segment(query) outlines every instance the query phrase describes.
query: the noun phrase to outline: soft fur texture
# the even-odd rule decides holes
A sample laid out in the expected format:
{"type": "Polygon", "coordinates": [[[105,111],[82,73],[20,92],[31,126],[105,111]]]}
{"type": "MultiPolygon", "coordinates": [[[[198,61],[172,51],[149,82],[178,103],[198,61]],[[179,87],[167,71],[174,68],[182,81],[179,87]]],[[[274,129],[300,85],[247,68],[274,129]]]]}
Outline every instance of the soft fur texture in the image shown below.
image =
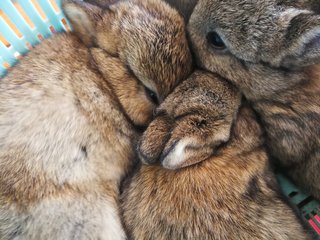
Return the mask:
{"type": "Polygon", "coordinates": [[[43,42],[28,54],[0,83],[0,239],[56,240],[79,239],[126,239],[119,216],[118,201],[119,183],[136,158],[134,145],[139,134],[137,127],[146,126],[152,117],[157,101],[161,102],[179,81],[187,77],[191,70],[191,57],[185,34],[184,22],[177,12],[164,3],[156,0],[138,1],[132,0],[121,2],[104,9],[78,1],[64,1],[64,9],[74,28],[74,33],[63,33],[43,42]]]}
{"type": "Polygon", "coordinates": [[[110,5],[120,1],[121,0],[86,0],[84,1],[98,6],[104,8],[108,7],[110,5]]]}
{"type": "Polygon", "coordinates": [[[310,235],[304,230],[297,217],[289,206],[282,200],[274,175],[271,170],[264,145],[263,133],[252,110],[246,106],[241,107],[238,113],[241,97],[236,89],[218,76],[202,72],[196,72],[187,80],[177,87],[157,110],[155,120],[151,122],[143,136],[139,148],[139,153],[144,163],[151,164],[157,163],[162,165],[142,165],[134,172],[131,180],[125,185],[125,189],[122,195],[122,208],[125,226],[131,239],[144,240],[188,239],[245,240],[249,239],[256,240],[291,240],[312,239],[310,235]]]}
{"type": "MultiPolygon", "coordinates": [[[[197,60],[200,66],[210,71],[217,73],[226,78],[236,85],[250,102],[257,113],[266,133],[266,141],[269,152],[276,161],[293,179],[297,183],[320,200],[320,65],[314,65],[320,63],[320,27],[319,2],[311,0],[302,1],[264,0],[200,0],[192,2],[197,4],[190,18],[188,29],[197,60]],[[226,47],[217,48],[214,43],[213,33],[218,34],[226,47]]],[[[180,11],[187,11],[182,7],[180,11]]]]}
{"type": "Polygon", "coordinates": [[[170,4],[173,7],[179,10],[182,15],[185,19],[186,20],[188,20],[191,14],[193,9],[197,2],[198,1],[190,0],[178,0],[180,1],[174,0],[166,0],[166,2],[170,4]]]}

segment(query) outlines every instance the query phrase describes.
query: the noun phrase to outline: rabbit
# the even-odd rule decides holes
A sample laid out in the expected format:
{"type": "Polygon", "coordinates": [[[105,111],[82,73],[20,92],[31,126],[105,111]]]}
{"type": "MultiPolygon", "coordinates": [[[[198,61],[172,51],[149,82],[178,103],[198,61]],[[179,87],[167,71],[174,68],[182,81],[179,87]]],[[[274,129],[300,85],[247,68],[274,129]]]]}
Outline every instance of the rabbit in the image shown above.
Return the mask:
{"type": "Polygon", "coordinates": [[[151,122],[141,139],[138,148],[140,158],[143,163],[131,175],[121,195],[121,206],[124,224],[130,239],[149,240],[186,239],[214,239],[257,240],[286,239],[291,240],[312,239],[312,235],[306,230],[293,211],[284,201],[280,195],[275,177],[270,167],[264,144],[263,133],[253,111],[245,103],[240,107],[241,97],[238,90],[224,79],[216,75],[201,71],[196,71],[186,80],[179,85],[165,100],[156,111],[155,119],[151,122]]]}
{"type": "MultiPolygon", "coordinates": [[[[317,13],[315,6],[320,6],[313,0],[292,1],[262,0],[253,1],[245,0],[193,0],[195,8],[186,12],[193,12],[188,22],[188,33],[197,63],[201,68],[214,72],[229,80],[241,91],[257,113],[266,133],[266,142],[268,151],[277,166],[284,170],[298,185],[318,199],[320,199],[320,79],[320,17],[317,13]]],[[[176,6],[185,0],[178,0],[176,6]]],[[[187,11],[182,7],[179,11],[187,11]]]]}
{"type": "Polygon", "coordinates": [[[63,2],[63,10],[73,26],[73,32],[58,34],[37,46],[5,77],[0,82],[0,239],[28,240],[109,239],[127,239],[120,219],[119,204],[119,184],[136,160],[135,146],[143,128],[150,122],[155,108],[177,84],[192,72],[192,59],[186,36],[185,24],[182,17],[168,5],[158,0],[147,0],[143,2],[132,0],[119,2],[104,9],[78,0],[63,2]]]}

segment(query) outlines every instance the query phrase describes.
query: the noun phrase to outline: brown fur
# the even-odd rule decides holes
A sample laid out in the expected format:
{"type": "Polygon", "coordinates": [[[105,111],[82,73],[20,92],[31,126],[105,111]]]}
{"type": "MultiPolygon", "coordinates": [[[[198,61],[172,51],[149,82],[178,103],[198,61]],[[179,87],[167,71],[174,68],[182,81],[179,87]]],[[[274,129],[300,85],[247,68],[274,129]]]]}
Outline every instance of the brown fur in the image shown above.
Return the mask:
{"type": "Polygon", "coordinates": [[[319,0],[280,0],[279,2],[284,5],[291,6],[302,9],[308,9],[314,11],[318,13],[320,13],[320,7],[319,0]]]}
{"type": "Polygon", "coordinates": [[[268,158],[263,143],[263,133],[252,110],[246,106],[242,107],[237,114],[240,103],[240,97],[235,88],[229,85],[222,79],[217,76],[202,72],[197,72],[176,88],[158,109],[156,118],[149,126],[143,136],[139,149],[140,155],[145,163],[154,163],[160,160],[161,166],[150,166],[142,165],[133,176],[122,195],[122,207],[125,225],[132,239],[147,240],[184,239],[247,239],[268,240],[273,239],[282,240],[286,239],[290,240],[311,239],[299,222],[291,209],[284,202],[279,194],[275,177],[270,169],[268,158]],[[187,162],[189,167],[182,165],[173,170],[168,170],[167,161],[171,154],[177,151],[180,153],[172,161],[182,158],[179,162],[187,162]],[[215,141],[218,136],[228,136],[229,141],[222,144],[215,141]],[[179,144],[186,141],[189,143],[181,150],[179,144]],[[210,145],[211,151],[202,151],[210,145]],[[227,127],[229,130],[227,135],[225,131],[227,127]]]}
{"type": "Polygon", "coordinates": [[[63,33],[43,42],[28,54],[0,83],[0,239],[125,239],[118,213],[118,185],[135,159],[135,142],[140,133],[136,127],[148,125],[157,104],[151,100],[146,87],[161,102],[177,83],[188,76],[191,70],[191,57],[186,38],[183,20],[177,13],[167,5],[156,0],[140,2],[134,0],[121,2],[104,10],[98,7],[78,1],[64,1],[64,9],[74,28],[74,33],[63,33]]]}
{"type": "Polygon", "coordinates": [[[119,2],[121,0],[85,0],[85,2],[86,2],[97,5],[102,8],[105,8],[111,5],[112,4],[119,2]]]}
{"type": "Polygon", "coordinates": [[[243,0],[199,0],[191,16],[188,29],[198,63],[204,68],[220,75],[228,79],[237,86],[250,102],[257,113],[266,131],[266,139],[269,152],[297,183],[320,200],[320,123],[320,111],[319,66],[313,64],[320,64],[320,15],[315,14],[314,1],[298,1],[264,0],[253,1],[243,0]],[[214,44],[213,33],[217,33],[226,46],[219,50],[214,44]]]}
{"type": "Polygon", "coordinates": [[[166,0],[166,2],[170,4],[170,5],[178,10],[180,10],[179,11],[185,19],[187,21],[189,18],[195,5],[196,5],[197,1],[191,0],[178,0],[180,1],[174,0],[166,0]]]}

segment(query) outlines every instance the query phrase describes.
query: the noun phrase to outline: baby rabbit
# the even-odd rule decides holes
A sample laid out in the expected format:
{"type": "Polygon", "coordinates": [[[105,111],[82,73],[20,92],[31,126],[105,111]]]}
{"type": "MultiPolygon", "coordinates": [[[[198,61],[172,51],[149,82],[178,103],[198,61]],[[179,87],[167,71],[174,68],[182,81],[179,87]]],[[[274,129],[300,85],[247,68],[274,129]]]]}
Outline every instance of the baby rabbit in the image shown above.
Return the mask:
{"type": "Polygon", "coordinates": [[[266,140],[269,152],[293,179],[320,200],[320,66],[320,53],[320,16],[307,9],[306,3],[313,4],[314,1],[291,1],[292,5],[305,5],[303,9],[288,6],[288,1],[264,0],[251,1],[247,0],[199,0],[190,18],[188,29],[198,63],[205,69],[215,72],[228,79],[240,89],[258,114],[266,133],[266,140]]]}
{"type": "Polygon", "coordinates": [[[198,71],[176,88],[160,106],[157,111],[155,120],[151,122],[143,136],[139,148],[139,155],[143,162],[149,164],[159,163],[163,166],[151,165],[143,165],[138,168],[122,193],[122,206],[124,222],[129,236],[133,239],[145,240],[188,239],[229,239],[257,240],[284,239],[292,240],[311,239],[310,235],[305,231],[292,210],[281,198],[275,178],[269,166],[268,160],[263,143],[263,134],[252,111],[246,106],[242,107],[237,114],[240,103],[240,97],[236,89],[218,76],[198,71]]]}
{"type": "Polygon", "coordinates": [[[120,219],[118,206],[119,184],[135,159],[135,142],[140,132],[139,128],[145,126],[151,119],[154,109],[174,87],[179,81],[187,77],[191,71],[191,58],[182,17],[166,4],[156,0],[137,1],[133,0],[123,1],[104,9],[79,1],[64,1],[64,11],[73,25],[74,33],[63,33],[43,42],[28,54],[0,83],[0,239],[62,240],[75,239],[126,239],[120,219]]]}

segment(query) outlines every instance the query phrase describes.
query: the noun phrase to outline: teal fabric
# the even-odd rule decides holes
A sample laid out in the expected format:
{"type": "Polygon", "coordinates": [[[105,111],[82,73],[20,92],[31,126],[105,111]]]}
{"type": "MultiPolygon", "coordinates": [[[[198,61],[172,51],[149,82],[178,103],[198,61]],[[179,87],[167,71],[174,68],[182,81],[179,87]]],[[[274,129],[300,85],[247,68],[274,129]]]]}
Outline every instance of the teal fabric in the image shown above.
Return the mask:
{"type": "MultiPolygon", "coordinates": [[[[27,44],[34,46],[40,42],[38,36],[40,33],[42,37],[47,38],[52,35],[52,33],[49,26],[53,26],[56,32],[65,31],[64,26],[61,21],[65,17],[62,11],[56,12],[49,1],[50,0],[37,0],[38,3],[47,17],[47,19],[43,20],[37,10],[32,3],[31,0],[13,0],[17,2],[28,16],[35,26],[33,29],[27,24],[15,7],[11,0],[1,0],[0,5],[0,9],[9,17],[12,22],[18,29],[22,33],[23,37],[19,38],[6,23],[3,18],[0,17],[0,35],[6,39],[12,46],[7,47],[0,41],[0,77],[6,75],[6,70],[3,64],[6,63],[12,66],[18,61],[14,55],[18,53],[22,55],[26,54],[28,50],[27,44]]],[[[61,7],[61,0],[56,0],[56,3],[61,7]]]]}

